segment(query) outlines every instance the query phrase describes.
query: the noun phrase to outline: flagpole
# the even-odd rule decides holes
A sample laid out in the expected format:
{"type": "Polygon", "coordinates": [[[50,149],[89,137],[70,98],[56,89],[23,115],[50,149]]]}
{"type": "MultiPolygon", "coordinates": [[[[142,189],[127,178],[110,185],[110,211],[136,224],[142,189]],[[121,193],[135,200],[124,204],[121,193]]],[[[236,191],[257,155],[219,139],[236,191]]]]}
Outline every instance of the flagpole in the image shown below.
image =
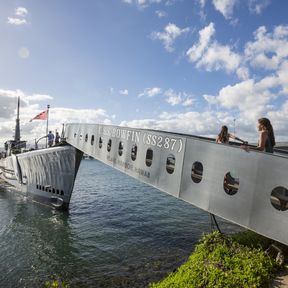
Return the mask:
{"type": "Polygon", "coordinates": [[[47,115],[46,130],[46,149],[48,146],[48,136],[47,138],[48,132],[48,126],[49,112],[50,105],[48,103],[47,108],[47,115]]]}

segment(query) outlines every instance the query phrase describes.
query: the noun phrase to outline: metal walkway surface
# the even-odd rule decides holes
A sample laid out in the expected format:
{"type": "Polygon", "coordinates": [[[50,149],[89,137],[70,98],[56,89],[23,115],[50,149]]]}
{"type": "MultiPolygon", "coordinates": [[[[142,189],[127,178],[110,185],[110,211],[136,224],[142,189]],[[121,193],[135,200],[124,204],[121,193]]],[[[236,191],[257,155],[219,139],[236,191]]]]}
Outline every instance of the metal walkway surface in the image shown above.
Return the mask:
{"type": "Polygon", "coordinates": [[[288,157],[284,154],[271,154],[255,151],[247,152],[233,145],[216,144],[212,139],[168,132],[95,124],[67,124],[65,131],[66,141],[83,152],[129,175],[158,189],[190,203],[204,210],[275,240],[288,245],[288,157]]]}

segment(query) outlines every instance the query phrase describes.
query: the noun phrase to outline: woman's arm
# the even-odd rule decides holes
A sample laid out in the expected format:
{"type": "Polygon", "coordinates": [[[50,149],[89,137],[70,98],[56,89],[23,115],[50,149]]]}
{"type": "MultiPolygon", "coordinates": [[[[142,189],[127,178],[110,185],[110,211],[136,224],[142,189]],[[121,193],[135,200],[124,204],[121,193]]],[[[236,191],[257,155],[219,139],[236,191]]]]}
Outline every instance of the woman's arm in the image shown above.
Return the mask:
{"type": "Polygon", "coordinates": [[[231,138],[235,140],[239,141],[243,143],[245,142],[247,142],[243,140],[230,133],[229,134],[229,138],[231,138]]]}

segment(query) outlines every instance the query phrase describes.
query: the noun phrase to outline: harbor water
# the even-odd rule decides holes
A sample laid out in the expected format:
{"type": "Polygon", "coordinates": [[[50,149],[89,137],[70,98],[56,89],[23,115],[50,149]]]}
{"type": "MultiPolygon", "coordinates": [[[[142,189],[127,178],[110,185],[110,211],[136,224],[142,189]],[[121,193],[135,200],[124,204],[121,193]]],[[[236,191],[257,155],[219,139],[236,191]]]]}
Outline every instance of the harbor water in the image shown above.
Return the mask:
{"type": "MultiPolygon", "coordinates": [[[[210,231],[211,227],[209,214],[181,200],[177,199],[138,181],[95,160],[83,160],[78,173],[68,212],[55,211],[45,206],[31,202],[19,195],[14,193],[11,187],[0,188],[0,287],[43,287],[46,281],[58,280],[67,283],[71,287],[147,287],[150,282],[158,281],[174,270],[189,257],[202,234],[210,231]]],[[[221,229],[227,233],[240,230],[239,227],[218,218],[221,229]]]]}

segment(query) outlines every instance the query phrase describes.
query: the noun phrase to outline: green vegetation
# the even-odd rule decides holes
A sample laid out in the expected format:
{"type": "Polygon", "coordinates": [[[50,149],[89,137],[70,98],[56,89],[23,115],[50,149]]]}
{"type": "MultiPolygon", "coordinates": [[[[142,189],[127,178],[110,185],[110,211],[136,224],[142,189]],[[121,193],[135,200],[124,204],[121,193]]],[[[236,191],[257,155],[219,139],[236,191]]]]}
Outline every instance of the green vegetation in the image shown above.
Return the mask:
{"type": "Polygon", "coordinates": [[[262,248],[267,248],[269,241],[262,236],[255,242],[255,233],[247,232],[241,233],[231,237],[226,236],[218,232],[214,232],[204,236],[196,247],[194,252],[189,258],[177,271],[170,274],[163,280],[158,283],[154,283],[150,284],[150,288],[183,288],[198,287],[205,288],[244,287],[268,287],[268,281],[272,278],[275,271],[278,266],[274,260],[265,254],[262,248]]]}
{"type": "Polygon", "coordinates": [[[46,281],[44,285],[44,288],[69,288],[69,285],[64,282],[59,281],[55,280],[51,281],[46,281]]]}

